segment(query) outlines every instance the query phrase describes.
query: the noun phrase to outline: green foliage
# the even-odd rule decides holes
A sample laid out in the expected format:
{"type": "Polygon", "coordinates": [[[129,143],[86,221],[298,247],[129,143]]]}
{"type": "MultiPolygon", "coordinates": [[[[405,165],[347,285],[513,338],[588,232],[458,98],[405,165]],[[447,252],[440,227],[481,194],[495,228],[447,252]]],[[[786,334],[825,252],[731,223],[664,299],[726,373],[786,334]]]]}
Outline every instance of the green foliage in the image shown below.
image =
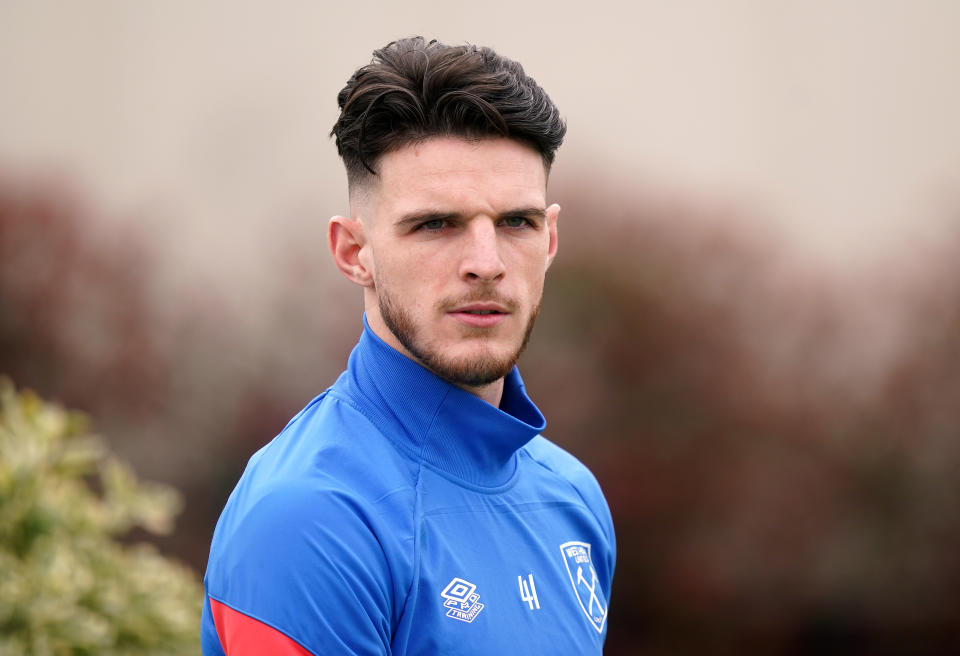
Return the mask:
{"type": "Polygon", "coordinates": [[[138,481],[130,469],[109,454],[103,443],[89,432],[85,417],[46,403],[31,393],[16,393],[9,381],[0,380],[0,656],[112,656],[197,654],[202,591],[192,571],[158,554],[149,544],[126,545],[118,540],[136,526],[155,534],[169,532],[181,501],[174,489],[138,481]]]}

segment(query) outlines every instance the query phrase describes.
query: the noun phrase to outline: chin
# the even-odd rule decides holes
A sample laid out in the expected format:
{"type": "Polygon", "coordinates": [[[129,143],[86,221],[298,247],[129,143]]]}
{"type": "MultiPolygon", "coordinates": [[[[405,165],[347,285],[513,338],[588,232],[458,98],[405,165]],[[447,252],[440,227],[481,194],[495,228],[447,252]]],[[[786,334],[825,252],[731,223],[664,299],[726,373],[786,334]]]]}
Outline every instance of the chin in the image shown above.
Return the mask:
{"type": "Polygon", "coordinates": [[[437,375],[455,385],[465,387],[480,387],[491,384],[504,377],[512,369],[529,339],[536,313],[532,313],[527,322],[523,335],[519,337],[510,325],[502,325],[496,328],[471,328],[465,333],[462,326],[450,333],[448,326],[418,323],[413,316],[393,301],[388,294],[382,293],[378,298],[380,315],[387,328],[410,356],[437,375]]]}
{"type": "Polygon", "coordinates": [[[516,349],[471,348],[460,350],[442,347],[438,349],[431,349],[415,354],[421,363],[440,377],[458,386],[479,387],[491,384],[504,377],[514,366],[519,355],[516,349]]]}

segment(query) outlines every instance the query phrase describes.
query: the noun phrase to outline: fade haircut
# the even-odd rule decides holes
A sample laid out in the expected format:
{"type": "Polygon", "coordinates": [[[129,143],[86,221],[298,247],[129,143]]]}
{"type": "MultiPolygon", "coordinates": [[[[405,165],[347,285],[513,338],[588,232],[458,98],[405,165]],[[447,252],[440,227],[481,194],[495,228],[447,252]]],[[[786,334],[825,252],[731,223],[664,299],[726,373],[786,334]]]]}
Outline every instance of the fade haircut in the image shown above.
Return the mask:
{"type": "Polygon", "coordinates": [[[556,107],[542,88],[526,74],[519,63],[501,56],[489,48],[470,45],[450,46],[420,36],[395,41],[374,52],[371,63],[357,70],[337,96],[341,114],[331,132],[346,168],[350,188],[377,173],[376,168],[380,156],[404,146],[435,136],[454,136],[472,140],[493,137],[505,137],[528,145],[540,154],[548,173],[566,132],[566,126],[556,107]]]}

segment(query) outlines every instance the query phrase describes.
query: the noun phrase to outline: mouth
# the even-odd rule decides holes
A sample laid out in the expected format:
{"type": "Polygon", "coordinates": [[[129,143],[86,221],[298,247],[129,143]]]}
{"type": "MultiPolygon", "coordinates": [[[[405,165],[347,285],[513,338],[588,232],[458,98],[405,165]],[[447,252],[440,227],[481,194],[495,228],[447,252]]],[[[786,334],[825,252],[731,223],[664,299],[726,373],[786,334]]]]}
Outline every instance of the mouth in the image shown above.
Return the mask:
{"type": "Polygon", "coordinates": [[[511,314],[504,307],[497,304],[489,303],[474,303],[455,308],[448,313],[455,319],[465,324],[476,327],[491,327],[498,324],[507,318],[511,314]]]}
{"type": "Polygon", "coordinates": [[[482,316],[498,314],[511,314],[502,304],[491,302],[478,302],[476,303],[470,303],[455,307],[451,311],[451,313],[462,313],[482,316]]]}

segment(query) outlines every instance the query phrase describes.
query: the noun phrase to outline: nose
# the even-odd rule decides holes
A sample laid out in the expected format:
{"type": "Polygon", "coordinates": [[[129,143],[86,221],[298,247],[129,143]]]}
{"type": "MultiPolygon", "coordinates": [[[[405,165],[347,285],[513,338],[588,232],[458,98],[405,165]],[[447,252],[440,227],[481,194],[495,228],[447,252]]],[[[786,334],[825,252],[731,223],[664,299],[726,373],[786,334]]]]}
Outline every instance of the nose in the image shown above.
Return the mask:
{"type": "Polygon", "coordinates": [[[468,281],[491,282],[497,281],[505,275],[505,266],[501,257],[496,228],[492,221],[482,220],[475,220],[470,222],[464,236],[465,241],[460,264],[460,277],[468,281]]]}

